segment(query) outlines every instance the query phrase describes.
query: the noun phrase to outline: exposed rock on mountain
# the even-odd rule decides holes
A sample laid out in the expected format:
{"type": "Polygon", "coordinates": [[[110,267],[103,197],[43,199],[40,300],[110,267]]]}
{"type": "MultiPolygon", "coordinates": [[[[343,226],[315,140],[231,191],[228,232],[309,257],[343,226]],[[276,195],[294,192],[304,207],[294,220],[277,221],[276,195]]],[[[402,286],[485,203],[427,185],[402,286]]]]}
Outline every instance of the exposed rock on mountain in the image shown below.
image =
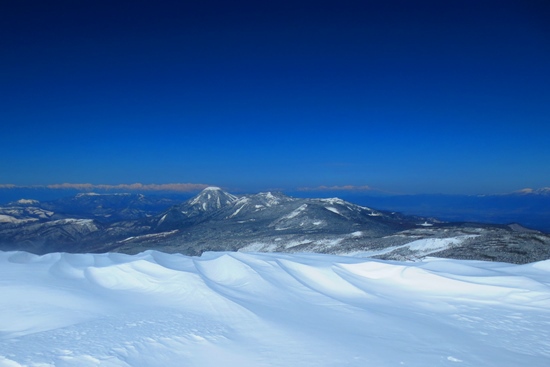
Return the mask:
{"type": "Polygon", "coordinates": [[[218,251],[313,252],[376,257],[388,259],[412,260],[426,256],[433,256],[502,261],[522,263],[550,258],[550,236],[515,225],[506,226],[469,223],[445,223],[435,219],[403,215],[395,212],[381,211],[358,205],[336,198],[326,199],[307,199],[290,197],[280,193],[265,192],[253,195],[235,196],[216,187],[209,187],[193,198],[153,213],[154,207],[169,203],[160,199],[151,200],[141,195],[81,195],[56,202],[43,203],[31,202],[16,202],[0,209],[0,249],[16,249],[42,253],[54,251],[81,252],[100,252],[111,251],[135,253],[150,249],[194,255],[207,251],[218,251]],[[118,217],[125,219],[111,220],[118,217]]]}

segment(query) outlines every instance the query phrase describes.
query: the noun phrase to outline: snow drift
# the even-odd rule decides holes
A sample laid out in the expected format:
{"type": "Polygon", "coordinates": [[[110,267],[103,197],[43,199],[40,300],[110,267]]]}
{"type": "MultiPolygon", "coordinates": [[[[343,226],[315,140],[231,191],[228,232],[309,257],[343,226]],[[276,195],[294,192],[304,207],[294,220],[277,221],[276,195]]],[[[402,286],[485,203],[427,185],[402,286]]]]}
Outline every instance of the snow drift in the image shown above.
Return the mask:
{"type": "Polygon", "coordinates": [[[23,252],[0,252],[0,366],[50,367],[55,366],[306,366],[547,366],[550,362],[550,261],[521,265],[430,258],[421,262],[407,263],[310,254],[206,253],[199,258],[148,251],[134,256],[119,254],[73,254],[57,253],[39,256],[23,252]]]}

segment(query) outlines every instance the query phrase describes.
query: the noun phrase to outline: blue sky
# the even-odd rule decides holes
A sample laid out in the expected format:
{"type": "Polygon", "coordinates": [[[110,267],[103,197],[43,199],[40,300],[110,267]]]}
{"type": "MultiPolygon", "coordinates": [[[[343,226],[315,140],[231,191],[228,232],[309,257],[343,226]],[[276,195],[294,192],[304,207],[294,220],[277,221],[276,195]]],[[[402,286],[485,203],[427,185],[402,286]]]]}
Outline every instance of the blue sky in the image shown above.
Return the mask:
{"type": "Polygon", "coordinates": [[[22,1],[0,4],[1,93],[0,106],[2,158],[0,162],[0,183],[22,186],[69,183],[116,184],[189,183],[218,185],[232,190],[259,191],[269,189],[291,190],[324,186],[367,186],[384,191],[402,193],[494,193],[550,186],[550,45],[549,6],[543,1],[351,1],[334,2],[312,1],[243,2],[199,1],[22,1]]]}

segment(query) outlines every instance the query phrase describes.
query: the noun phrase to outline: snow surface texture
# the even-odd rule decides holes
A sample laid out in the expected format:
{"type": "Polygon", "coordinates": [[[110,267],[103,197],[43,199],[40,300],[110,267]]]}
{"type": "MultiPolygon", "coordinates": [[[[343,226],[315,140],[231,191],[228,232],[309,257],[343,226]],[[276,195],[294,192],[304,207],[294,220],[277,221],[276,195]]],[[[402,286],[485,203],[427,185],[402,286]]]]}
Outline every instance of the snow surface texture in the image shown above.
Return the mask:
{"type": "Polygon", "coordinates": [[[429,258],[421,262],[394,262],[314,254],[204,253],[201,258],[148,251],[134,256],[119,254],[73,254],[57,253],[39,256],[23,252],[0,252],[0,367],[125,366],[389,366],[550,366],[550,261],[522,265],[429,258]]]}

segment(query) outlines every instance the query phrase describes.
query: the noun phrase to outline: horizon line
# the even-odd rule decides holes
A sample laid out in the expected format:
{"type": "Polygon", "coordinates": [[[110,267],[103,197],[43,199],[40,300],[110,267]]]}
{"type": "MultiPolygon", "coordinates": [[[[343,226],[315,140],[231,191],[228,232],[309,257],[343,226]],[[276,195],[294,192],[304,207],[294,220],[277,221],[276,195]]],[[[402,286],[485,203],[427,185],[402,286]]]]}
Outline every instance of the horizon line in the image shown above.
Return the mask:
{"type": "MultiPolygon", "coordinates": [[[[62,183],[60,184],[32,185],[0,184],[0,189],[40,189],[63,190],[91,191],[95,190],[110,191],[117,190],[136,191],[195,192],[203,190],[208,187],[218,186],[217,185],[198,183],[186,183],[146,184],[141,183],[123,184],[102,184],[80,183],[62,183]]],[[[310,187],[304,186],[278,191],[297,192],[349,192],[364,193],[368,192],[400,196],[403,195],[430,195],[425,193],[399,193],[383,190],[366,185],[322,185],[310,187]]],[[[477,196],[496,195],[519,194],[525,195],[542,193],[543,194],[550,194],[550,187],[542,187],[537,189],[529,188],[524,188],[504,193],[480,194],[452,194],[436,193],[432,195],[454,195],[477,196]]]]}

